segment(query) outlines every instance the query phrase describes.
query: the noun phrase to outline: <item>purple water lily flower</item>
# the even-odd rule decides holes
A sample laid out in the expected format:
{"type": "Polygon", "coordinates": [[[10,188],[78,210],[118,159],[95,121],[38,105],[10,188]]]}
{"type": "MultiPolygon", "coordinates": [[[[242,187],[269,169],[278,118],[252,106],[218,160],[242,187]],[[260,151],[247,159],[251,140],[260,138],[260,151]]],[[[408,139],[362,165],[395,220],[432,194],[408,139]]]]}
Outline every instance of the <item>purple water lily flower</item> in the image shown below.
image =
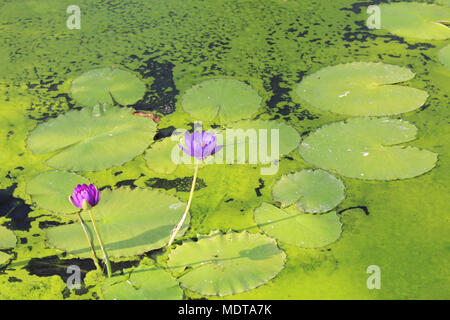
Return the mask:
{"type": "Polygon", "coordinates": [[[99,202],[100,194],[99,190],[92,184],[88,185],[84,184],[82,185],[78,185],[74,190],[73,194],[69,198],[73,205],[81,209],[88,209],[84,207],[85,206],[90,207],[94,207],[99,202]],[[83,205],[86,200],[86,204],[84,206],[83,205]]]}
{"type": "Polygon", "coordinates": [[[208,133],[205,131],[194,131],[191,137],[188,131],[185,134],[185,142],[186,148],[180,145],[178,145],[185,153],[191,156],[202,160],[216,153],[222,149],[222,145],[218,146],[216,144],[216,137],[213,133],[208,133]]]}

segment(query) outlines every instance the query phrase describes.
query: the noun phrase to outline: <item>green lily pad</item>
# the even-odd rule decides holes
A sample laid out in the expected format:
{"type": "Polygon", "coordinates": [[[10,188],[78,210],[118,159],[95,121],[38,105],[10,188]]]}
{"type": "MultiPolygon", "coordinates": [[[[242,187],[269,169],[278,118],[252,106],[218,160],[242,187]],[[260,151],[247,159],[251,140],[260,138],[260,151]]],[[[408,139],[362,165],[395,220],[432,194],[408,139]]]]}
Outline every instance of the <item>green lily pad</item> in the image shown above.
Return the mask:
{"type": "Polygon", "coordinates": [[[80,210],[69,201],[69,196],[71,196],[75,187],[79,184],[89,184],[89,180],[76,174],[64,171],[49,171],[40,174],[28,182],[26,190],[33,200],[39,207],[59,213],[73,213],[80,210]]]}
{"type": "Polygon", "coordinates": [[[370,115],[393,115],[415,110],[424,104],[428,96],[426,92],[418,89],[394,84],[412,79],[415,75],[410,69],[402,67],[380,63],[355,62],[324,68],[315,73],[304,78],[300,84],[295,88],[296,95],[319,109],[336,113],[355,116],[370,115]]]}
{"type": "Polygon", "coordinates": [[[4,265],[10,261],[12,257],[13,256],[4,252],[0,251],[0,266],[4,265]]]}
{"type": "Polygon", "coordinates": [[[136,103],[144,96],[146,88],[145,84],[134,74],[117,68],[108,67],[91,70],[84,73],[73,81],[71,87],[71,92],[74,99],[81,104],[85,106],[93,106],[97,104],[106,104],[111,105],[115,102],[121,105],[130,105],[136,103]]]}
{"type": "Polygon", "coordinates": [[[346,121],[333,123],[323,126],[304,139],[299,148],[300,155],[308,162],[328,171],[332,171],[351,178],[381,180],[390,180],[411,178],[429,171],[434,167],[437,160],[437,154],[429,151],[410,146],[406,147],[397,144],[411,141],[416,138],[417,128],[413,125],[405,121],[383,118],[354,118],[346,121]]]}
{"type": "Polygon", "coordinates": [[[450,70],[450,45],[448,45],[440,50],[438,55],[439,59],[444,66],[448,69],[450,70]]]}
{"type": "Polygon", "coordinates": [[[440,4],[447,6],[450,6],[450,0],[438,0],[436,1],[439,5],[440,4]]]}
{"type": "Polygon", "coordinates": [[[280,202],[283,207],[289,206],[296,201],[296,205],[298,209],[304,212],[316,213],[329,211],[338,205],[345,197],[344,193],[345,187],[341,180],[322,170],[303,170],[292,174],[284,175],[277,181],[272,190],[273,199],[280,202]]]}
{"type": "MultiPolygon", "coordinates": [[[[174,226],[180,221],[186,206],[175,197],[155,190],[136,189],[132,190],[120,188],[112,191],[106,190],[101,192],[99,205],[91,209],[106,249],[110,257],[126,257],[136,255],[165,246],[169,240],[170,233],[174,226]]],[[[90,251],[85,236],[79,223],[75,223],[46,229],[49,243],[55,247],[83,258],[90,258],[90,251]]],[[[94,234],[90,220],[87,214],[83,212],[82,216],[90,235],[94,234]]],[[[95,238],[91,236],[96,251],[99,257],[103,256],[95,238]]],[[[190,223],[188,218],[177,237],[182,236],[190,223]]]]}
{"type": "Polygon", "coordinates": [[[204,81],[194,86],[186,91],[181,98],[181,102],[183,109],[195,119],[205,121],[214,121],[218,123],[225,123],[242,119],[249,118],[257,112],[260,107],[262,99],[252,87],[240,81],[232,79],[214,79],[204,81]]]}
{"type": "Polygon", "coordinates": [[[285,253],[277,247],[276,241],[262,234],[250,234],[246,231],[239,233],[230,232],[226,234],[214,233],[204,236],[200,236],[198,242],[187,242],[175,248],[169,255],[168,266],[175,272],[182,272],[188,268],[178,279],[183,287],[203,295],[217,295],[222,296],[231,295],[250,290],[259,286],[274,278],[283,268],[286,257],[285,253]]]}
{"type": "Polygon", "coordinates": [[[285,243],[294,245],[305,248],[319,248],[330,244],[339,239],[342,231],[342,225],[335,211],[331,211],[327,213],[318,215],[302,213],[292,207],[282,210],[268,203],[264,203],[254,211],[254,215],[255,221],[262,230],[267,234],[285,243]]]}
{"type": "Polygon", "coordinates": [[[116,276],[106,279],[102,289],[105,300],[178,300],[182,299],[183,293],[176,280],[165,270],[154,266],[141,266],[132,270],[131,274],[127,274],[122,276],[116,276]]]}
{"type": "Polygon", "coordinates": [[[16,243],[16,237],[14,233],[10,230],[5,227],[1,226],[0,227],[0,249],[7,249],[15,247],[16,243]]]}
{"type": "Polygon", "coordinates": [[[449,22],[450,18],[450,8],[440,6],[418,3],[410,3],[402,2],[400,3],[380,4],[381,28],[386,30],[398,36],[412,38],[427,40],[442,40],[450,38],[450,29],[444,24],[449,22]]]}
{"type": "Polygon", "coordinates": [[[29,148],[36,154],[43,154],[52,153],[52,157],[46,163],[52,167],[60,169],[69,169],[79,171],[93,171],[106,169],[113,166],[117,166],[131,160],[143,152],[152,142],[156,129],[155,123],[150,119],[134,116],[132,109],[109,106],[102,108],[98,106],[92,108],[85,108],[79,111],[71,111],[67,113],[40,125],[31,132],[28,141],[29,148]]]}

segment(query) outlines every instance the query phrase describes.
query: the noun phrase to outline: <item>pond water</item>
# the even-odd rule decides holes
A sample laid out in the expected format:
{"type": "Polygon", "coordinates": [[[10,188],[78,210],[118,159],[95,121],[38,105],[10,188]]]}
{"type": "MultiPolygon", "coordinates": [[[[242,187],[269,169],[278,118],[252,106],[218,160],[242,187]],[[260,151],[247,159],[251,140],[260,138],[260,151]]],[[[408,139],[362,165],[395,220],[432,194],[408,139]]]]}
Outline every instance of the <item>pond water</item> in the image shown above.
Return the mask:
{"type": "MultiPolygon", "coordinates": [[[[399,1],[315,0],[188,0],[88,0],[64,1],[0,0],[0,201],[0,281],[0,299],[100,299],[105,298],[192,299],[449,299],[448,195],[449,191],[449,114],[450,74],[448,52],[440,51],[449,44],[449,16],[437,19],[443,29],[429,31],[421,19],[403,34],[384,28],[381,10],[381,28],[369,29],[367,7],[399,1]],[[188,219],[173,247],[167,248],[168,234],[178,221],[190,194],[194,165],[173,165],[167,145],[175,129],[192,130],[199,120],[205,129],[280,129],[280,159],[274,172],[261,174],[270,164],[210,164],[200,168],[188,219]],[[77,183],[91,182],[101,190],[100,204],[93,211],[99,221],[118,286],[96,271],[72,206],[67,199],[77,183]],[[81,287],[68,289],[72,266],[80,268],[81,287]],[[423,30],[437,33],[433,39],[413,38],[423,30]],[[395,83],[412,89],[396,91],[388,88],[395,83]],[[104,67],[102,75],[84,73],[104,67]],[[126,282],[130,269],[135,285],[126,282]],[[370,89],[387,86],[378,95],[370,89]],[[352,104],[340,104],[342,99],[354,99],[352,104]],[[77,5],[78,10],[68,12],[69,5],[77,5]],[[107,89],[102,81],[113,81],[107,89]]],[[[450,12],[448,0],[413,2],[434,4],[439,12],[450,12]]],[[[103,257],[97,245],[97,257],[103,257]]]]}

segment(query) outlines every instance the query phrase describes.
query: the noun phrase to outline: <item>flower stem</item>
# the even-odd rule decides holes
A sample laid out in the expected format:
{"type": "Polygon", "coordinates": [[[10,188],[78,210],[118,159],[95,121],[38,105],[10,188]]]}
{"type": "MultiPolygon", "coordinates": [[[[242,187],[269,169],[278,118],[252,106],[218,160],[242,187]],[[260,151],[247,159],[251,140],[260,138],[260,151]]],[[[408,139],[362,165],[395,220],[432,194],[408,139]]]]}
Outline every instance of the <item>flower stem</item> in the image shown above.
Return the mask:
{"type": "Polygon", "coordinates": [[[196,164],[192,183],[189,199],[184,213],[181,220],[180,221],[172,231],[171,233],[171,237],[168,243],[168,246],[171,246],[177,234],[181,228],[186,218],[190,208],[195,188],[195,187],[198,171],[199,164],[196,164]]]}
{"type": "Polygon", "coordinates": [[[95,220],[92,214],[92,211],[89,209],[88,211],[92,222],[95,233],[96,233],[97,239],[101,248],[104,258],[107,270],[108,277],[111,277],[112,275],[110,262],[106,251],[104,247],[103,242],[98,231],[97,226],[95,222],[95,220]]]}
{"type": "Polygon", "coordinates": [[[101,271],[102,270],[100,266],[94,250],[92,244],[91,240],[83,221],[79,212],[76,213],[83,230],[89,245],[91,252],[93,261],[97,269],[101,271]]]}

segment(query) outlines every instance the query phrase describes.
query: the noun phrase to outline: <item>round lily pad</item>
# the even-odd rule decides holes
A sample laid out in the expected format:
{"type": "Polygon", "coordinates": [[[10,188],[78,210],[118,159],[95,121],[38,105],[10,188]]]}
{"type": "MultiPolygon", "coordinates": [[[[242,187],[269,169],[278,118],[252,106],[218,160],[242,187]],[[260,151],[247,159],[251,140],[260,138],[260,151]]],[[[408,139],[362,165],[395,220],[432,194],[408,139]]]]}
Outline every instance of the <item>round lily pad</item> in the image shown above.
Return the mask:
{"type": "Polygon", "coordinates": [[[338,205],[345,197],[344,193],[345,187],[341,180],[323,170],[303,170],[292,174],[284,175],[277,181],[272,190],[273,199],[280,202],[283,207],[289,206],[295,202],[298,209],[304,212],[316,213],[329,211],[338,205]]]}
{"type": "Polygon", "coordinates": [[[89,184],[89,180],[76,174],[64,171],[49,171],[40,174],[28,182],[26,190],[33,200],[39,207],[59,213],[73,213],[80,210],[69,201],[69,196],[71,196],[75,187],[79,184],[89,184]]]}
{"type": "Polygon", "coordinates": [[[1,226],[0,227],[0,249],[7,249],[15,247],[16,243],[16,237],[14,233],[10,230],[5,227],[1,226]]]}
{"type": "Polygon", "coordinates": [[[224,235],[218,232],[204,236],[200,236],[198,242],[187,242],[175,248],[169,255],[168,265],[175,273],[186,271],[178,279],[183,287],[203,295],[214,295],[225,296],[247,291],[263,284],[274,278],[283,268],[286,257],[285,253],[277,247],[275,240],[260,234],[250,234],[246,231],[239,233],[230,232],[224,235]]]}
{"type": "MultiPolygon", "coordinates": [[[[169,240],[170,233],[173,228],[180,220],[184,212],[185,204],[179,201],[176,197],[154,190],[136,189],[132,190],[122,188],[111,191],[107,190],[102,191],[99,204],[93,208],[92,212],[106,249],[110,257],[124,257],[136,255],[165,246],[169,240]]],[[[47,229],[48,242],[55,247],[81,257],[90,258],[90,251],[80,224],[76,223],[59,226],[47,229]]],[[[82,216],[89,233],[93,235],[93,229],[88,215],[84,211],[82,216]]],[[[103,256],[97,242],[96,237],[91,237],[99,257],[103,256]]],[[[189,223],[188,218],[177,237],[182,236],[186,230],[189,223]]]]}
{"type": "Polygon", "coordinates": [[[240,81],[232,79],[215,79],[204,81],[187,90],[182,96],[181,103],[184,110],[197,120],[208,121],[214,121],[218,123],[225,123],[242,119],[248,118],[257,112],[260,107],[262,99],[252,87],[240,81]]]}
{"type": "Polygon", "coordinates": [[[355,62],[324,68],[315,73],[304,78],[295,89],[297,96],[318,108],[327,111],[354,116],[371,115],[393,115],[415,110],[424,104],[428,96],[427,92],[414,88],[394,84],[412,79],[415,75],[410,69],[402,67],[380,63],[355,62]]]}
{"type": "Polygon", "coordinates": [[[110,106],[102,108],[97,106],[93,108],[85,108],[79,111],[74,110],[40,125],[31,132],[28,141],[29,148],[36,154],[43,154],[52,153],[51,159],[47,160],[47,164],[57,169],[69,169],[79,171],[93,171],[106,169],[113,166],[117,166],[131,160],[143,152],[152,142],[156,129],[155,123],[150,119],[134,116],[132,109],[110,106]]]}
{"type": "Polygon", "coordinates": [[[91,70],[84,73],[73,81],[71,87],[71,92],[74,99],[79,103],[85,106],[93,106],[97,104],[106,104],[110,105],[116,102],[121,105],[130,105],[136,103],[144,96],[146,88],[144,83],[135,75],[128,71],[113,67],[109,67],[91,70]]]}
{"type": "Polygon", "coordinates": [[[437,154],[429,151],[410,146],[406,147],[399,144],[411,141],[416,138],[417,128],[409,122],[384,118],[354,118],[349,120],[326,125],[318,129],[305,138],[299,147],[299,153],[306,161],[328,171],[333,171],[350,178],[381,180],[390,180],[411,178],[429,171],[434,167],[437,160],[437,154]]]}
{"type": "Polygon", "coordinates": [[[176,280],[165,270],[154,266],[143,266],[133,270],[125,275],[120,276],[116,276],[106,279],[102,289],[105,300],[178,300],[182,299],[183,293],[176,280]]]}
{"type": "Polygon", "coordinates": [[[292,207],[282,210],[268,203],[264,203],[254,211],[254,217],[257,224],[266,234],[277,239],[282,242],[305,248],[316,248],[326,246],[338,240],[341,234],[342,223],[334,210],[327,213],[318,215],[312,214],[306,214],[299,211],[292,207]]]}
{"type": "Polygon", "coordinates": [[[440,50],[438,55],[441,62],[446,68],[450,70],[450,45],[448,45],[446,46],[440,50]]]}
{"type": "Polygon", "coordinates": [[[412,38],[427,40],[442,40],[450,38],[450,29],[445,24],[450,21],[450,8],[443,6],[430,5],[430,4],[400,2],[400,3],[379,4],[380,10],[381,24],[381,28],[386,30],[398,36],[412,38]]]}

